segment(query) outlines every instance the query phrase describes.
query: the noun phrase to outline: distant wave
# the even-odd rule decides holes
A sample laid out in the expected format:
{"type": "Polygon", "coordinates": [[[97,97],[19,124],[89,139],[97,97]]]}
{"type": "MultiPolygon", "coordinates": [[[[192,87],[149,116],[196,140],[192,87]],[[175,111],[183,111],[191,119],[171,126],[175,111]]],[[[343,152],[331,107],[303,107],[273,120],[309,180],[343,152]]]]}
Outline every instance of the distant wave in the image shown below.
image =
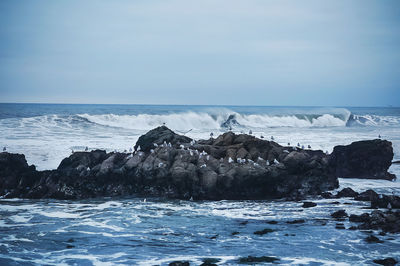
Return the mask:
{"type": "Polygon", "coordinates": [[[128,115],[106,114],[97,115],[87,114],[65,115],[47,115],[25,118],[0,119],[0,124],[10,127],[15,126],[37,128],[75,128],[84,129],[88,127],[119,128],[131,130],[149,130],[160,125],[165,124],[172,129],[185,131],[191,129],[202,131],[203,130],[223,130],[227,128],[237,129],[242,128],[274,128],[278,127],[299,128],[347,127],[372,126],[400,126],[400,117],[392,116],[362,115],[351,114],[347,109],[338,109],[318,111],[306,113],[266,114],[261,113],[247,114],[240,113],[227,109],[220,109],[197,112],[193,111],[161,114],[148,114],[128,115]]]}

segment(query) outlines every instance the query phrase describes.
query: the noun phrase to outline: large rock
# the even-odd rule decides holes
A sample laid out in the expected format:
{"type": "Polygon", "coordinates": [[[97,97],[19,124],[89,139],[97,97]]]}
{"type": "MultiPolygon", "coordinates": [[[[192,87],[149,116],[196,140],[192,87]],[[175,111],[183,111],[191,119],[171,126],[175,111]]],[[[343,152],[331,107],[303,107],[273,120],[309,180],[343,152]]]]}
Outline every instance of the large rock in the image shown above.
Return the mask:
{"type": "Polygon", "coordinates": [[[392,143],[385,140],[376,139],[374,140],[358,141],[346,146],[335,146],[330,158],[330,164],[335,172],[336,176],[346,178],[384,179],[391,180],[395,179],[395,175],[387,172],[391,164],[393,157],[393,152],[392,143]]]}
{"type": "Polygon", "coordinates": [[[149,149],[154,149],[154,143],[158,145],[160,145],[164,143],[164,142],[169,143],[171,143],[171,145],[177,145],[184,143],[188,143],[192,140],[188,137],[176,134],[171,130],[165,126],[161,126],[149,131],[144,135],[140,136],[135,146],[135,151],[140,145],[141,151],[147,152],[151,150],[149,149]]]}
{"type": "MultiPolygon", "coordinates": [[[[163,125],[140,137],[136,145],[142,149],[131,153],[108,153],[98,150],[90,152],[77,152],[62,161],[56,170],[39,172],[32,166],[28,166],[23,155],[2,153],[0,157],[0,194],[10,197],[76,199],[93,197],[131,195],[156,196],[185,199],[274,199],[278,198],[295,199],[302,199],[310,195],[315,195],[338,187],[337,170],[332,162],[340,161],[336,152],[334,160],[321,151],[304,150],[291,147],[284,147],[274,142],[260,139],[250,135],[228,132],[213,139],[194,141],[187,137],[176,134],[163,125]]],[[[391,200],[393,207],[397,207],[397,202],[391,200]]],[[[376,206],[389,202],[385,200],[376,206]]]]}

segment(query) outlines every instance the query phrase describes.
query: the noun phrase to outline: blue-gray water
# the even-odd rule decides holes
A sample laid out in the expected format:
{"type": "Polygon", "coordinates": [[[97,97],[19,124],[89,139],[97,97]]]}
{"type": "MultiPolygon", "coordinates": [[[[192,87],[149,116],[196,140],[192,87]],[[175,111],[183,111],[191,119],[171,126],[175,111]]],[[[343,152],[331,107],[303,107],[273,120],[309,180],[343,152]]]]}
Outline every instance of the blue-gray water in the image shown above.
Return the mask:
{"type": "MultiPolygon", "coordinates": [[[[389,234],[383,237],[384,244],[367,244],[363,239],[369,234],[365,232],[335,229],[336,222],[330,219],[330,213],[340,208],[346,209],[348,213],[357,214],[367,211],[364,203],[341,199],[339,205],[331,204],[331,200],[318,200],[315,208],[303,209],[299,202],[263,201],[229,201],[207,202],[176,201],[161,199],[146,199],[132,197],[121,199],[97,199],[81,201],[33,200],[0,200],[0,265],[39,264],[71,264],[84,265],[141,264],[145,265],[164,264],[174,260],[187,260],[199,265],[204,258],[218,258],[221,265],[236,264],[239,256],[277,256],[281,263],[320,265],[318,264],[371,264],[373,259],[392,256],[400,260],[400,242],[398,236],[389,234]],[[277,231],[259,237],[253,232],[267,228],[277,231]],[[305,219],[305,224],[287,224],[286,221],[301,218],[305,219]],[[265,222],[271,220],[278,221],[275,226],[265,222]]],[[[298,143],[329,151],[336,145],[349,143],[356,140],[382,137],[393,142],[396,160],[400,158],[400,108],[247,107],[243,106],[161,106],[139,105],[88,105],[0,104],[0,145],[5,146],[9,152],[25,153],[29,163],[37,165],[38,169],[53,169],[73,150],[102,148],[109,151],[130,149],[141,134],[163,123],[178,132],[190,131],[187,135],[194,138],[208,138],[211,131],[216,135],[226,131],[220,125],[233,113],[240,125],[232,130],[236,132],[247,132],[251,130],[255,136],[273,136],[278,143],[294,145],[298,143]]],[[[350,186],[359,191],[372,188],[379,192],[400,194],[400,183],[396,181],[340,179],[341,187],[350,186]]],[[[390,171],[400,176],[400,167],[393,166],[390,171]]],[[[345,221],[346,229],[351,225],[345,221]]]]}

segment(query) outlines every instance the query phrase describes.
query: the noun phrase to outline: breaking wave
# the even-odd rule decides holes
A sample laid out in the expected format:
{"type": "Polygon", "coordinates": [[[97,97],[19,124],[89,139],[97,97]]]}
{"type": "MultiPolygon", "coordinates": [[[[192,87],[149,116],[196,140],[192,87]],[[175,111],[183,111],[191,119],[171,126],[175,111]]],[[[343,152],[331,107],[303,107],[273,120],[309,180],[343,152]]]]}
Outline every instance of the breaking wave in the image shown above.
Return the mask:
{"type": "Polygon", "coordinates": [[[60,115],[47,115],[25,118],[1,119],[1,124],[7,123],[18,124],[26,127],[35,128],[84,129],[90,127],[115,128],[119,128],[131,130],[150,130],[165,123],[171,129],[184,131],[189,129],[200,130],[215,130],[231,128],[275,128],[279,127],[298,128],[348,127],[371,126],[400,126],[400,117],[394,116],[362,115],[356,115],[345,109],[335,109],[328,112],[325,110],[320,112],[275,114],[257,113],[244,114],[227,109],[217,109],[219,110],[195,111],[181,112],[161,114],[143,114],[130,115],[126,114],[122,115],[116,114],[90,114],[60,115]]]}

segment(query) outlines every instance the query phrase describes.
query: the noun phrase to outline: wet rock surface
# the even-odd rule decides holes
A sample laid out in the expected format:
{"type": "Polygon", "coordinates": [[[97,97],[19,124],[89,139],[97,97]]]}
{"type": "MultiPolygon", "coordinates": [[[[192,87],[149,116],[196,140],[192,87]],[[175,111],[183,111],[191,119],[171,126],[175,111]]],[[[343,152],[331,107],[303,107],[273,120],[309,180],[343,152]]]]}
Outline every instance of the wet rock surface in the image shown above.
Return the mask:
{"type": "MultiPolygon", "coordinates": [[[[282,146],[272,141],[262,140],[250,135],[227,132],[215,139],[195,141],[185,136],[176,134],[165,126],[161,126],[140,137],[136,145],[135,153],[109,153],[99,150],[88,152],[76,152],[62,161],[56,170],[48,171],[36,171],[34,166],[28,166],[23,155],[5,153],[0,153],[0,195],[7,197],[75,199],[111,196],[139,195],[186,199],[206,199],[210,200],[229,199],[302,199],[310,195],[318,195],[325,191],[338,187],[337,170],[333,165],[340,165],[341,157],[360,156],[356,151],[370,153],[370,150],[348,148],[344,146],[335,153],[334,158],[320,151],[305,150],[282,146]]],[[[382,148],[388,155],[382,157],[386,160],[390,155],[389,144],[374,141],[367,145],[361,145],[367,149],[378,150],[382,148]]],[[[398,198],[386,198],[382,200],[378,197],[377,206],[391,202],[393,209],[398,205],[398,198]]],[[[382,173],[385,162],[366,161],[379,165],[370,169],[373,176],[379,168],[382,173]]],[[[343,195],[360,196],[350,191],[344,191],[343,195]]],[[[312,203],[304,204],[311,207],[312,203]]],[[[364,197],[372,197],[368,194],[364,197]]]]}
{"type": "Polygon", "coordinates": [[[335,171],[335,175],[339,177],[348,178],[384,179],[389,180],[395,179],[395,176],[387,171],[392,163],[393,155],[394,157],[392,143],[386,140],[375,139],[375,140],[356,141],[346,146],[335,146],[330,158],[330,163],[335,171]]]}

